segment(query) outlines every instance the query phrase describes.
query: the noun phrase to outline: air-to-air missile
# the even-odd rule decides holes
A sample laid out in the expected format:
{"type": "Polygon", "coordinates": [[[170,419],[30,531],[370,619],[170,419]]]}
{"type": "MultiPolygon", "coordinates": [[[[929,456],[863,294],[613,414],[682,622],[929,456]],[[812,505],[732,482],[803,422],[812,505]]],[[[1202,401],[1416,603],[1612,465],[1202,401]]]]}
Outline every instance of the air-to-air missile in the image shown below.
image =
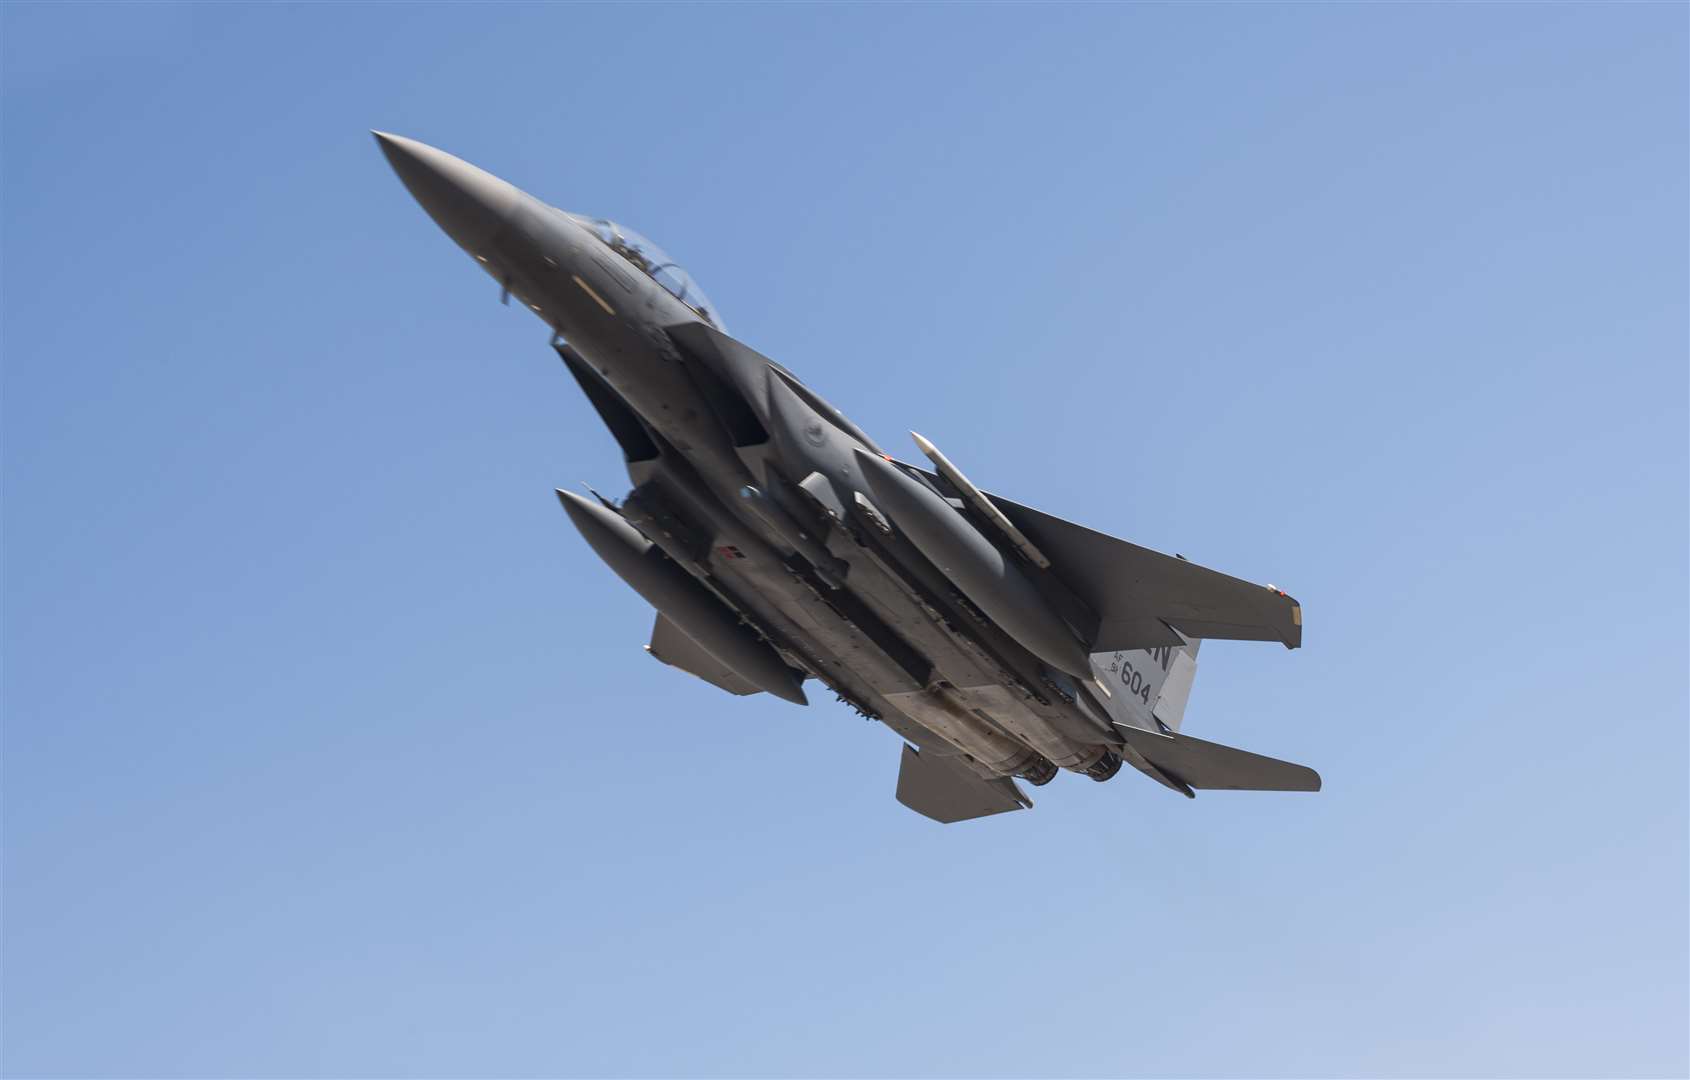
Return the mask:
{"type": "Polygon", "coordinates": [[[1277,588],[1256,585],[1090,530],[979,489],[926,438],[913,436],[935,472],[899,461],[792,373],[727,334],[714,307],[686,272],[651,242],[617,223],[562,211],[447,153],[399,135],[375,134],[385,156],[424,210],[497,281],[502,299],[517,298],[550,327],[556,352],[620,447],[634,488],[620,504],[558,491],[564,510],[592,549],[658,612],[648,652],[735,695],[763,692],[805,705],[804,680],[814,678],[854,710],[893,729],[905,742],[895,794],[907,807],[947,823],[1032,806],[1016,780],[1042,785],[1064,770],[1107,781],[1126,764],[1187,797],[1198,789],[1319,790],[1319,776],[1305,767],[1193,738],[1180,731],[1202,638],[1301,642],[1301,606],[1277,588]]]}
{"type": "Polygon", "coordinates": [[[1090,679],[1090,658],[1073,631],[1058,616],[1005,552],[945,501],[934,487],[915,479],[877,455],[859,450],[854,456],[879,507],[929,561],[989,618],[1031,653],[1063,672],[1083,680],[1090,679]]]}

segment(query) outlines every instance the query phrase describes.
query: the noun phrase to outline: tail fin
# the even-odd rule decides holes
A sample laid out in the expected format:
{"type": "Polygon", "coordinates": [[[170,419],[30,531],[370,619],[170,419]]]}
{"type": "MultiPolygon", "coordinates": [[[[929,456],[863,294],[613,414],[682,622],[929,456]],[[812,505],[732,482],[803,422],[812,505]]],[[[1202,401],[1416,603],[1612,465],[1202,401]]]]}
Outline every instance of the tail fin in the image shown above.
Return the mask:
{"type": "Polygon", "coordinates": [[[1121,725],[1162,732],[1178,731],[1194,681],[1199,640],[1180,635],[1182,644],[1138,650],[1097,653],[1091,657],[1095,675],[1112,693],[1106,704],[1112,720],[1121,725]]]}

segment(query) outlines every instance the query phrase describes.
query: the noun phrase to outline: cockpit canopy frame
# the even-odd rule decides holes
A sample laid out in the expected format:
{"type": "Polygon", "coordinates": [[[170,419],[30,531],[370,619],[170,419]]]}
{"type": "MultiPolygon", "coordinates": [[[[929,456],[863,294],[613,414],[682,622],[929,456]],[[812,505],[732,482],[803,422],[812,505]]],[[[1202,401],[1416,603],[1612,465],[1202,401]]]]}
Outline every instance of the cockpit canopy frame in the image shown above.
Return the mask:
{"type": "Polygon", "coordinates": [[[634,230],[608,219],[571,215],[624,260],[640,270],[717,329],[726,332],[714,305],[686,270],[651,240],[634,230]]]}

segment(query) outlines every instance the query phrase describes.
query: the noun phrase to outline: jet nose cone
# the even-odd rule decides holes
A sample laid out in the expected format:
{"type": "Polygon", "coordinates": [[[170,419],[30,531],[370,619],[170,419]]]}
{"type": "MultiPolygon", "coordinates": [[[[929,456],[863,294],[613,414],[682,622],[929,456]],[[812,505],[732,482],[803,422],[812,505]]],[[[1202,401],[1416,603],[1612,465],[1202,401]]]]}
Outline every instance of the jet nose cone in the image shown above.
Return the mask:
{"type": "Polygon", "coordinates": [[[480,254],[502,227],[521,194],[513,185],[450,154],[415,140],[379,131],[372,132],[389,163],[415,199],[447,234],[472,254],[480,254]]]}

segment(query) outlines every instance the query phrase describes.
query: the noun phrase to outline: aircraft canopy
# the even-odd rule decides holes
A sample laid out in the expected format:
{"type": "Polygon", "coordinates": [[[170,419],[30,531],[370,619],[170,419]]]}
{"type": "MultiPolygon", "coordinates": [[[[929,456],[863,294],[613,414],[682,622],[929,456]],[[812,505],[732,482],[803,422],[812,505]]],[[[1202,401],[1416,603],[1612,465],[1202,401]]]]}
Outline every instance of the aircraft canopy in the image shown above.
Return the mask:
{"type": "Polygon", "coordinates": [[[625,260],[638,268],[719,330],[725,330],[712,303],[688,272],[652,241],[632,229],[606,219],[580,218],[600,239],[625,260]]]}

